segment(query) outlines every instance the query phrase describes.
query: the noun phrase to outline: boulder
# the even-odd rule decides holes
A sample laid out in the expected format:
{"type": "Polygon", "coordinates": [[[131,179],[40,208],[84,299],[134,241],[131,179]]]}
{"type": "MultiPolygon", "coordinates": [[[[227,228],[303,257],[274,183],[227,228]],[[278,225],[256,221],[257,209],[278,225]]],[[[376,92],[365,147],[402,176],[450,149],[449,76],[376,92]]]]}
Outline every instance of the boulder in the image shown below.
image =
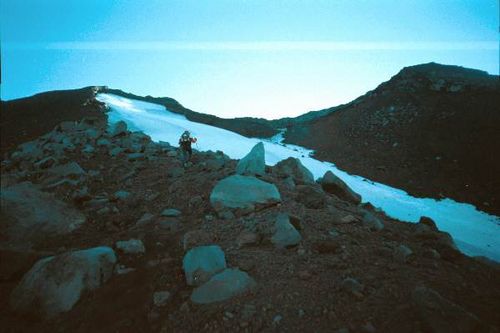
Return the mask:
{"type": "Polygon", "coordinates": [[[31,182],[23,182],[12,186],[3,188],[0,193],[1,203],[1,221],[2,229],[6,230],[7,240],[6,244],[9,244],[14,247],[29,248],[49,236],[68,234],[76,229],[85,222],[86,218],[81,212],[61,201],[57,199],[51,194],[39,191],[31,182]]]}
{"type": "Polygon", "coordinates": [[[265,152],[263,143],[259,141],[259,143],[255,145],[249,153],[238,162],[236,169],[236,174],[247,175],[265,175],[265,152]]]}
{"type": "Polygon", "coordinates": [[[271,239],[272,243],[279,248],[284,248],[294,246],[300,243],[302,239],[300,234],[290,222],[288,215],[284,214],[280,214],[277,218],[274,226],[275,232],[271,239]]]}
{"type": "Polygon", "coordinates": [[[273,171],[278,177],[282,178],[286,178],[291,177],[295,184],[310,184],[314,183],[314,176],[306,167],[302,165],[301,161],[296,158],[290,157],[281,161],[274,166],[273,171]]]}
{"type": "Polygon", "coordinates": [[[424,331],[428,332],[451,333],[481,332],[486,330],[482,327],[479,319],[473,314],[467,311],[458,305],[444,298],[437,292],[429,288],[423,286],[419,286],[412,292],[412,300],[417,307],[417,312],[424,325],[424,331]]]}
{"type": "Polygon", "coordinates": [[[111,126],[110,131],[111,138],[112,137],[114,137],[127,134],[127,124],[123,121],[119,121],[117,122],[111,126]]]}
{"type": "Polygon", "coordinates": [[[273,204],[281,201],[281,197],[279,192],[275,185],[263,181],[251,176],[234,175],[226,178],[218,182],[210,194],[210,202],[216,211],[221,211],[229,209],[247,209],[258,204],[273,204]]]}
{"type": "Polygon", "coordinates": [[[117,249],[124,253],[125,254],[141,254],[145,253],[145,249],[144,245],[142,241],[138,239],[131,239],[127,241],[117,241],[115,245],[117,249]]]}
{"type": "Polygon", "coordinates": [[[323,177],[321,178],[320,183],[324,191],[333,194],[341,199],[352,203],[356,205],[361,202],[361,196],[350,189],[340,178],[335,175],[331,171],[327,171],[323,177]]]}
{"type": "Polygon", "coordinates": [[[187,252],[183,259],[183,267],[185,274],[187,285],[199,285],[207,281],[215,274],[225,269],[226,267],[226,262],[224,253],[220,247],[216,245],[211,245],[207,246],[201,246],[193,248],[187,252]]]}
{"type": "Polygon", "coordinates": [[[191,301],[198,304],[207,304],[226,300],[245,292],[256,286],[256,282],[245,272],[235,269],[226,269],[222,272],[213,276],[210,280],[194,290],[191,296],[191,301]]]}
{"type": "Polygon", "coordinates": [[[18,312],[39,314],[44,317],[52,317],[60,313],[69,311],[78,301],[84,292],[93,290],[101,286],[111,277],[116,260],[115,252],[110,247],[97,247],[45,258],[40,260],[25,274],[20,283],[11,294],[10,302],[12,307],[18,312]]]}

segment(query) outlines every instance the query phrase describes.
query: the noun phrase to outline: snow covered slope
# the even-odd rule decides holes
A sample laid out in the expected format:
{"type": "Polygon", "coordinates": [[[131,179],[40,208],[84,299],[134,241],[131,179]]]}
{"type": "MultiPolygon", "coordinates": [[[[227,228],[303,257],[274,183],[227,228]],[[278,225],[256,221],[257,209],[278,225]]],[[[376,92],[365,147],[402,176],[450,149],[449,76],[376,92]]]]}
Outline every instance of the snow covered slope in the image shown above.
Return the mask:
{"type": "MultiPolygon", "coordinates": [[[[473,206],[469,204],[458,203],[450,199],[438,200],[423,198],[415,198],[401,190],[367,180],[361,177],[348,174],[336,168],[334,164],[318,161],[308,156],[312,151],[296,146],[279,144],[274,140],[264,141],[266,156],[266,164],[273,165],[280,161],[289,157],[299,158],[306,167],[313,173],[316,178],[323,176],[326,171],[331,170],[348,184],[353,190],[361,195],[364,202],[369,202],[376,207],[380,208],[390,217],[409,222],[417,222],[421,216],[431,217],[436,223],[439,229],[450,233],[461,251],[466,254],[474,256],[478,255],[485,256],[500,262],[500,218],[479,211],[473,206]]],[[[185,130],[189,130],[199,140],[194,148],[201,150],[220,150],[234,159],[240,159],[248,153],[254,145],[262,140],[245,137],[230,131],[207,125],[189,121],[182,115],[176,114],[166,110],[164,106],[130,99],[110,94],[98,94],[97,99],[105,103],[110,107],[109,122],[113,123],[122,120],[126,122],[131,130],[143,131],[156,141],[166,141],[173,145],[177,144],[179,136],[185,130]]]]}

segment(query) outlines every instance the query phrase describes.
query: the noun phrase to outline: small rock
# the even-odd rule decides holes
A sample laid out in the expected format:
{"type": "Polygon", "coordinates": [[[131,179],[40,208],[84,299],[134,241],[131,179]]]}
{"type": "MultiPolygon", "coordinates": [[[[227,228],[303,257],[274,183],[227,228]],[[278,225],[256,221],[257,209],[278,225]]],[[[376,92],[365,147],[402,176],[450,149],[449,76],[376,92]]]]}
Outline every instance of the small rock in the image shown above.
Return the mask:
{"type": "Polygon", "coordinates": [[[300,234],[293,226],[289,221],[288,215],[284,214],[280,214],[277,218],[275,224],[274,229],[275,227],[275,232],[271,239],[272,243],[279,248],[284,248],[297,245],[302,240],[302,236],[300,234]]]}
{"type": "Polygon", "coordinates": [[[355,279],[353,278],[347,278],[342,281],[342,287],[345,291],[350,292],[356,295],[357,295],[361,294],[364,288],[364,286],[355,279]]]}
{"type": "Polygon", "coordinates": [[[393,258],[397,261],[401,263],[405,263],[407,262],[409,257],[413,254],[413,251],[411,249],[404,245],[400,245],[394,249],[393,258]]]}
{"type": "Polygon", "coordinates": [[[117,249],[122,251],[123,253],[128,254],[141,254],[145,253],[145,249],[144,245],[142,241],[137,239],[131,239],[127,241],[117,241],[115,245],[117,249]]]}
{"type": "Polygon", "coordinates": [[[281,315],[277,315],[273,318],[272,325],[275,326],[276,326],[280,324],[283,318],[281,315]]]}
{"type": "Polygon", "coordinates": [[[226,210],[222,211],[219,211],[217,214],[220,219],[226,220],[230,220],[235,218],[235,214],[232,211],[226,210]]]}
{"type": "Polygon", "coordinates": [[[134,161],[143,160],[145,159],[145,154],[143,153],[131,153],[127,155],[127,159],[130,161],[134,161]]]}
{"type": "Polygon", "coordinates": [[[371,322],[368,322],[361,326],[361,331],[365,333],[376,333],[377,330],[371,322]]]}
{"type": "Polygon", "coordinates": [[[182,214],[179,210],[171,208],[167,208],[169,209],[165,209],[161,212],[161,216],[170,217],[178,217],[182,214]]]}
{"type": "Polygon", "coordinates": [[[239,248],[249,245],[257,244],[258,240],[258,236],[256,233],[245,230],[239,234],[239,235],[236,242],[239,248]]]}
{"type": "Polygon", "coordinates": [[[107,207],[104,207],[96,211],[98,212],[95,212],[99,215],[106,215],[110,213],[111,211],[110,207],[106,206],[107,207]]]}
{"type": "Polygon", "coordinates": [[[343,224],[347,224],[354,223],[358,221],[358,219],[352,215],[347,215],[343,217],[342,217],[340,221],[342,225],[343,224]]]}
{"type": "Polygon", "coordinates": [[[154,215],[150,213],[144,213],[141,217],[136,223],[136,226],[143,226],[148,224],[151,222],[152,222],[154,215]]]}
{"type": "Polygon", "coordinates": [[[207,304],[226,300],[232,297],[243,293],[252,288],[256,285],[255,281],[245,272],[235,269],[225,269],[225,270],[211,277],[209,281],[194,290],[191,296],[191,300],[195,303],[200,304],[207,304]]]}
{"type": "Polygon", "coordinates": [[[153,302],[155,306],[160,307],[164,306],[167,304],[171,294],[167,291],[158,291],[153,294],[153,302]]]}
{"type": "Polygon", "coordinates": [[[189,206],[192,208],[196,208],[200,207],[203,203],[203,198],[199,195],[195,195],[197,196],[193,196],[189,201],[189,206]]]}
{"type": "Polygon", "coordinates": [[[115,157],[121,154],[125,151],[125,149],[121,147],[116,147],[111,149],[110,149],[108,153],[111,157],[115,157]]]}
{"type": "Polygon", "coordinates": [[[382,221],[376,216],[373,214],[369,212],[365,212],[363,220],[363,223],[369,227],[371,231],[379,231],[383,229],[384,229],[384,225],[382,221]]]}
{"type": "Polygon", "coordinates": [[[123,121],[118,121],[117,123],[113,124],[111,129],[110,134],[113,138],[114,137],[122,135],[127,134],[127,124],[123,121]]]}
{"type": "Polygon", "coordinates": [[[439,252],[434,249],[427,249],[423,251],[423,256],[430,259],[436,259],[436,260],[441,258],[439,252]]]}
{"type": "Polygon", "coordinates": [[[112,144],[111,143],[108,139],[102,137],[97,140],[96,145],[100,147],[108,147],[112,144]]]}
{"type": "Polygon", "coordinates": [[[72,198],[74,201],[79,203],[90,200],[91,198],[91,197],[88,191],[88,187],[87,186],[83,186],[85,187],[78,189],[72,194],[72,198]]]}
{"type": "Polygon", "coordinates": [[[114,192],[114,198],[117,200],[121,200],[123,201],[129,199],[131,196],[130,192],[122,190],[121,190],[114,192]]]}
{"type": "Polygon", "coordinates": [[[120,264],[115,267],[115,273],[121,275],[127,274],[131,272],[135,271],[135,268],[133,268],[127,267],[121,264],[120,264]]]}
{"type": "Polygon", "coordinates": [[[36,162],[34,166],[39,169],[46,169],[52,166],[56,163],[56,160],[52,157],[47,157],[43,159],[37,162],[36,162]]]}

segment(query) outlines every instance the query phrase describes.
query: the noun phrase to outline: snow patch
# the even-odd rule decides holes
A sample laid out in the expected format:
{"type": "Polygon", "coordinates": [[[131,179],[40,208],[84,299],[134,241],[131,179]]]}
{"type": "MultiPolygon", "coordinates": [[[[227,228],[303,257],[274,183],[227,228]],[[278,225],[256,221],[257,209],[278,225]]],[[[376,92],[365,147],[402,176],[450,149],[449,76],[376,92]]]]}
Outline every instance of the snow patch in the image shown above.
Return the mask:
{"type": "Polygon", "coordinates": [[[473,205],[456,202],[450,199],[438,200],[426,198],[415,198],[403,191],[350,174],[340,170],[332,163],[318,161],[310,156],[314,152],[299,146],[281,144],[284,130],[269,140],[248,138],[227,130],[187,120],[185,116],[168,111],[164,106],[130,99],[110,94],[98,94],[97,99],[107,104],[110,108],[108,115],[110,124],[121,120],[125,121],[131,130],[139,130],[149,135],[155,141],[166,141],[175,146],[182,131],[189,130],[198,140],[195,148],[199,150],[220,150],[234,159],[242,159],[258,142],[263,141],[266,153],[266,165],[273,165],[289,157],[299,158],[303,164],[312,172],[315,178],[322,177],[326,171],[330,170],[362,197],[363,202],[368,202],[381,209],[390,217],[409,222],[418,222],[421,216],[427,216],[434,220],[441,231],[449,232],[462,252],[472,256],[485,256],[500,262],[500,218],[477,210],[473,205]]]}

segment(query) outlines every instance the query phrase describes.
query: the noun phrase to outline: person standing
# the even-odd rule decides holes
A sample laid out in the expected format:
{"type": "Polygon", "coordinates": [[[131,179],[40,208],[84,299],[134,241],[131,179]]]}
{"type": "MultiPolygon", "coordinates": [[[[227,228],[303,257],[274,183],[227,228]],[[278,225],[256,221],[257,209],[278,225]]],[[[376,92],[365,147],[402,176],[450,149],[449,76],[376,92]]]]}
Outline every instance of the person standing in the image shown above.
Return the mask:
{"type": "Polygon", "coordinates": [[[182,155],[181,158],[184,166],[186,166],[189,161],[190,161],[192,154],[192,146],[191,148],[192,143],[196,143],[197,142],[197,138],[191,137],[191,136],[190,132],[186,130],[181,136],[179,140],[179,147],[182,155]]]}

